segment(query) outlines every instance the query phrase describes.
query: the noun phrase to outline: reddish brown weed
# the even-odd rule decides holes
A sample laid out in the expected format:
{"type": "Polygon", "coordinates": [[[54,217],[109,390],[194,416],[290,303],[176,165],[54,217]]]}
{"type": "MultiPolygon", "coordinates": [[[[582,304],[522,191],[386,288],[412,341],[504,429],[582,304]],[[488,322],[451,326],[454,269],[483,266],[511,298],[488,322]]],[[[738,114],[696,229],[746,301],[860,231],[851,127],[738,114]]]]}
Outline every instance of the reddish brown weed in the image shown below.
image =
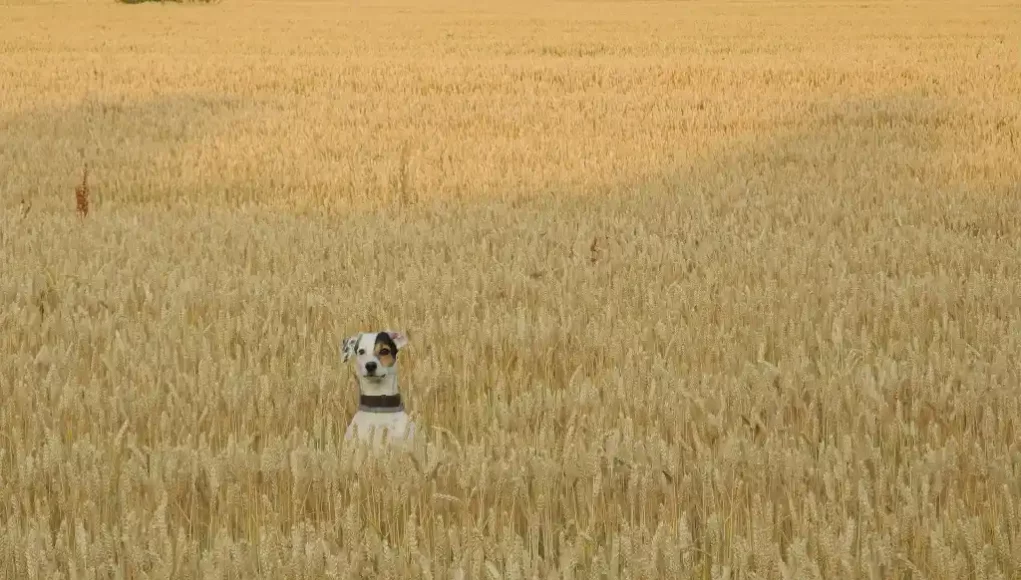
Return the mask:
{"type": "Polygon", "coordinates": [[[83,169],[83,175],[81,184],[76,187],[75,192],[77,208],[78,213],[83,217],[88,216],[89,206],[89,196],[90,192],[87,180],[88,178],[88,168],[86,163],[83,169]]]}

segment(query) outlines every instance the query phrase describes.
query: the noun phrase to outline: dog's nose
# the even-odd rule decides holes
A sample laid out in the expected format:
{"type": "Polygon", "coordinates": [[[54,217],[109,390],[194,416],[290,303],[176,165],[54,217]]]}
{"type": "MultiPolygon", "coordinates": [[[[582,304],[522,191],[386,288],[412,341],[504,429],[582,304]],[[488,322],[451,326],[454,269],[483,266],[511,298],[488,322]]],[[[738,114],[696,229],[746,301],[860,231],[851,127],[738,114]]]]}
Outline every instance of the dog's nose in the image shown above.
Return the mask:
{"type": "Polygon", "coordinates": [[[367,362],[365,365],[366,371],[371,374],[374,373],[377,367],[377,363],[375,362],[367,362]]]}

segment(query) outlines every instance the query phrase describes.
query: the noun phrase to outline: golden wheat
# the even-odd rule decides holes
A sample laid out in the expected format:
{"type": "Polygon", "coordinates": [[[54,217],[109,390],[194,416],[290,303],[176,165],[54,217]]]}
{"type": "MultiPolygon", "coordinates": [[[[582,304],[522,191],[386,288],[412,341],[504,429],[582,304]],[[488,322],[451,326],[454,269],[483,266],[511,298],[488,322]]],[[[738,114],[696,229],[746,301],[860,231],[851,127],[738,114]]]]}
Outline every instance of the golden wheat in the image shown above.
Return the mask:
{"type": "Polygon", "coordinates": [[[214,5],[125,5],[106,0],[50,3],[5,1],[0,33],[0,575],[7,578],[1021,578],[1021,86],[1018,11],[1007,2],[563,2],[546,4],[232,1],[214,5]],[[365,457],[339,442],[356,405],[356,386],[337,356],[341,336],[382,327],[406,330],[412,341],[402,364],[402,390],[428,435],[409,456],[365,457]]]}

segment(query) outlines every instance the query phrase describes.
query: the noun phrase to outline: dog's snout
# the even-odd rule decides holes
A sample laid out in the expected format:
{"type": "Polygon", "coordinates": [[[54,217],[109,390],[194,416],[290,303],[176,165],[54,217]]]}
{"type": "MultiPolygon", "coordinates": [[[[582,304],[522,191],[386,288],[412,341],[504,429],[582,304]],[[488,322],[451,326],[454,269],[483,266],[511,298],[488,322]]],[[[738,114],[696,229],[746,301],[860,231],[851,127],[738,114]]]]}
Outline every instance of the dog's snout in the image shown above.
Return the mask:
{"type": "Polygon", "coordinates": [[[367,362],[365,365],[366,371],[371,374],[375,372],[377,368],[377,363],[373,361],[371,362],[367,362]]]}

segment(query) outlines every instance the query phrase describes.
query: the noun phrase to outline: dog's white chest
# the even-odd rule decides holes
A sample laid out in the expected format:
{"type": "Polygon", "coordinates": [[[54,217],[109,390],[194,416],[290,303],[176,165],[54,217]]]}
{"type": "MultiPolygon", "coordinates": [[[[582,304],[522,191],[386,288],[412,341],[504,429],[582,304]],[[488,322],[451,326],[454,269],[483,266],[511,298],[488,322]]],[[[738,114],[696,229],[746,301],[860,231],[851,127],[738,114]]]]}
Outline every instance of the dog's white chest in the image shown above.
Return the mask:
{"type": "Polygon", "coordinates": [[[359,410],[353,417],[347,429],[345,439],[349,440],[355,438],[364,441],[372,441],[373,445],[378,445],[386,440],[393,441],[409,441],[414,435],[414,423],[405,411],[393,412],[375,412],[359,410]]]}

